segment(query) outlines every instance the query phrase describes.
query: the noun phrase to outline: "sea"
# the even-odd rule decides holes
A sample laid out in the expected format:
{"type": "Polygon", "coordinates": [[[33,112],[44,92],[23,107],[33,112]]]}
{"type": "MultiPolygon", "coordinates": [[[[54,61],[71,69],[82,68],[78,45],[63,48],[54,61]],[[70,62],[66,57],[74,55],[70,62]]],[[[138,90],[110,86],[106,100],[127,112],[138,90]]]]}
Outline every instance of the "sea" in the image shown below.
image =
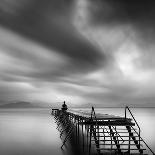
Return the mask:
{"type": "MultiPolygon", "coordinates": [[[[27,108],[29,109],[0,109],[0,155],[74,155],[74,153],[70,147],[68,147],[65,149],[61,149],[62,141],[60,138],[60,134],[56,127],[57,127],[54,118],[51,114],[51,108],[36,108],[38,109],[32,108],[33,109],[27,108]]],[[[141,129],[141,136],[152,150],[155,151],[155,108],[130,108],[139,125],[141,129]]],[[[113,115],[124,116],[124,108],[95,108],[96,113],[112,114],[113,115]]],[[[81,109],[72,109],[75,110],[84,110],[91,113],[91,108],[81,109]]],[[[130,113],[127,111],[127,117],[130,117],[130,113]]]]}

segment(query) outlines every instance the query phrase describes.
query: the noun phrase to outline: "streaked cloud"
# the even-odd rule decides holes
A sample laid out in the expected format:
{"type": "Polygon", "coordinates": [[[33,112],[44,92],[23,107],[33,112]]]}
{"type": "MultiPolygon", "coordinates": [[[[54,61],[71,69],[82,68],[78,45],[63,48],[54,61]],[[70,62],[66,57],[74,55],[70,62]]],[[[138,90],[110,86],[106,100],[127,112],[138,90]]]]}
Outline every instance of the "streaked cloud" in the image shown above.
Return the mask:
{"type": "Polygon", "coordinates": [[[146,2],[142,0],[140,6],[137,0],[135,2],[119,0],[117,2],[114,0],[85,0],[67,1],[55,0],[51,1],[31,0],[13,0],[11,1],[5,0],[0,1],[0,32],[1,36],[0,41],[0,100],[6,102],[14,100],[25,100],[35,102],[39,102],[51,104],[61,101],[66,100],[74,106],[89,105],[88,103],[96,104],[96,106],[120,106],[125,104],[154,106],[154,95],[155,85],[153,84],[155,73],[154,60],[155,56],[154,51],[155,48],[154,43],[154,16],[153,1],[146,2]]]}

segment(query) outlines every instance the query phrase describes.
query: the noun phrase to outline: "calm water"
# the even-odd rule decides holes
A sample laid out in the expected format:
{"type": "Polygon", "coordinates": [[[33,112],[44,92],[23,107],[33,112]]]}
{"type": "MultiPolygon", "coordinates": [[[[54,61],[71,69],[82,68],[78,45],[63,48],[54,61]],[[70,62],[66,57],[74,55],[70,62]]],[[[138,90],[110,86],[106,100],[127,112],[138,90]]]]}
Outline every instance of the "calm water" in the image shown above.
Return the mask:
{"type": "Polygon", "coordinates": [[[41,109],[43,110],[39,109],[33,110],[35,109],[21,110],[0,110],[0,155],[61,155],[65,154],[60,148],[60,147],[62,143],[60,139],[59,138],[59,133],[56,129],[56,125],[54,122],[54,118],[50,116],[50,112],[49,110],[41,109]]]}
{"type": "MultiPolygon", "coordinates": [[[[3,155],[35,155],[33,154],[40,155],[72,155],[73,153],[69,148],[66,150],[61,150],[60,147],[62,143],[59,137],[59,133],[56,129],[56,125],[53,118],[50,114],[50,110],[46,109],[28,109],[26,110],[22,109],[18,110],[12,109],[8,110],[0,109],[0,154],[3,155]]],[[[152,149],[155,150],[155,136],[154,132],[155,124],[155,108],[151,108],[143,109],[137,108],[135,109],[131,109],[139,124],[142,130],[142,136],[152,149]]],[[[111,109],[106,108],[104,109],[96,109],[97,112],[111,114],[120,115],[124,116],[124,110],[119,108],[111,109]]]]}

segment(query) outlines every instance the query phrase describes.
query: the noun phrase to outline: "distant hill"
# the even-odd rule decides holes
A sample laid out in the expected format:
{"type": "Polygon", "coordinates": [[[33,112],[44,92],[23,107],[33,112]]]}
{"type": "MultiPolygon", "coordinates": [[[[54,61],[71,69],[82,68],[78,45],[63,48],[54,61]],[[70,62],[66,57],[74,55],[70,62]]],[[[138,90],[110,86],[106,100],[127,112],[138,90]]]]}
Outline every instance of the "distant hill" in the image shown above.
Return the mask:
{"type": "Polygon", "coordinates": [[[0,108],[38,108],[41,106],[36,106],[29,102],[21,101],[19,102],[8,103],[6,104],[0,105],[0,108]]]}

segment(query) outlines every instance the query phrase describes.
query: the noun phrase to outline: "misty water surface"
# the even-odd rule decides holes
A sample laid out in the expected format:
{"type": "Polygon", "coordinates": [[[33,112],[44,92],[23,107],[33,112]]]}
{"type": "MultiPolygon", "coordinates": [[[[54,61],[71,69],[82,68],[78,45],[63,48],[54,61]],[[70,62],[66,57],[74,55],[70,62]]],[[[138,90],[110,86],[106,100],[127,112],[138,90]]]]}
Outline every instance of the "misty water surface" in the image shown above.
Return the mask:
{"type": "MultiPolygon", "coordinates": [[[[70,155],[74,154],[69,146],[67,149],[63,150],[60,149],[62,142],[59,137],[59,133],[56,128],[56,124],[54,122],[53,116],[50,115],[50,109],[17,109],[19,110],[13,109],[0,109],[0,154],[3,155],[35,155],[33,154],[40,155],[70,155]]],[[[155,109],[148,108],[146,109],[142,108],[142,109],[137,108],[132,110],[142,130],[142,136],[152,149],[155,150],[155,137],[154,133],[155,121],[155,109]]],[[[118,108],[112,109],[104,108],[106,109],[96,109],[97,112],[103,113],[119,115],[124,116],[124,110],[118,108]]],[[[88,111],[90,109],[85,109],[88,111]]]]}
{"type": "Polygon", "coordinates": [[[0,110],[0,154],[3,155],[56,155],[60,155],[65,154],[60,148],[60,147],[62,143],[59,137],[59,133],[56,129],[56,125],[54,121],[53,117],[50,116],[50,112],[49,110],[41,109],[28,109],[26,110],[22,109],[18,110],[14,109],[14,110],[10,109],[12,110],[0,110]]]}

